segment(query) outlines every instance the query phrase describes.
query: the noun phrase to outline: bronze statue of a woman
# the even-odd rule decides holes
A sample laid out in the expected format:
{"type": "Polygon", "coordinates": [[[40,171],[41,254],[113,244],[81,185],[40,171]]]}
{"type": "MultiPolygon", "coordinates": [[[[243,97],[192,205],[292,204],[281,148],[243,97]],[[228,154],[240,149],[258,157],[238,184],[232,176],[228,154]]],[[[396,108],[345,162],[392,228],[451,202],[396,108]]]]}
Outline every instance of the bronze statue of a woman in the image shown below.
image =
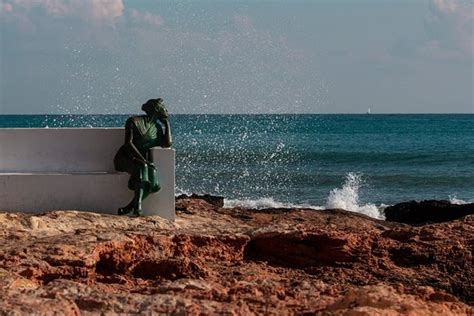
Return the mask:
{"type": "Polygon", "coordinates": [[[142,201],[150,194],[159,191],[160,185],[158,180],[157,171],[151,159],[149,149],[153,147],[160,146],[166,148],[170,147],[172,143],[170,125],[168,119],[168,114],[161,98],[156,99],[151,99],[141,106],[146,115],[136,116],[131,117],[126,121],[125,130],[125,144],[121,146],[114,159],[115,170],[130,173],[130,178],[128,182],[128,188],[134,191],[134,196],[130,203],[118,210],[118,214],[121,215],[132,213],[137,216],[142,215],[142,201]]]}

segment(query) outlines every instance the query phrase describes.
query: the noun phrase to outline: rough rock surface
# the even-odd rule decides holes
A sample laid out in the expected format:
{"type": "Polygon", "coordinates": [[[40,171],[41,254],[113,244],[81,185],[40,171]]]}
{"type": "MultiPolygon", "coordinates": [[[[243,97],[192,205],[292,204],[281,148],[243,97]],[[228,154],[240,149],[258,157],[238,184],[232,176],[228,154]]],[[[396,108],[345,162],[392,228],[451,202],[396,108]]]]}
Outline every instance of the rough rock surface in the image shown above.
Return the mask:
{"type": "Polygon", "coordinates": [[[183,314],[266,315],[333,315],[395,315],[401,313],[411,315],[464,315],[474,313],[473,255],[474,249],[474,215],[450,222],[415,227],[376,220],[361,215],[340,210],[320,211],[300,209],[271,209],[256,211],[240,209],[224,209],[200,199],[181,198],[177,201],[178,217],[174,223],[157,217],[131,218],[72,211],[55,211],[42,214],[0,213],[0,313],[85,315],[103,313],[183,314]]]}
{"type": "Polygon", "coordinates": [[[474,203],[468,204],[453,204],[448,201],[440,200],[427,200],[422,202],[413,201],[396,204],[385,209],[386,220],[410,224],[414,224],[437,223],[449,221],[461,218],[468,215],[474,214],[474,203]]]}
{"type": "Polygon", "coordinates": [[[177,202],[178,201],[186,199],[199,199],[203,200],[212,205],[218,207],[223,207],[224,205],[224,197],[222,196],[216,196],[208,194],[201,195],[195,194],[194,193],[189,196],[189,195],[182,194],[176,197],[177,202]]]}

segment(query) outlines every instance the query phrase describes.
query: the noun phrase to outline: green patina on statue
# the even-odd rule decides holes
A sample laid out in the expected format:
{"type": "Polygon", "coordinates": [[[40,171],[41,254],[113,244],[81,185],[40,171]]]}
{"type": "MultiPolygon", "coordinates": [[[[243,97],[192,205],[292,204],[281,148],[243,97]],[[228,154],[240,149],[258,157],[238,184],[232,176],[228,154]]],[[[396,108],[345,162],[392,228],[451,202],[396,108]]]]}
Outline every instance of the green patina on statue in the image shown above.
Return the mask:
{"type": "Polygon", "coordinates": [[[171,133],[167,110],[164,105],[162,98],[151,99],[141,106],[146,115],[130,117],[126,122],[125,129],[125,144],[121,146],[114,159],[114,164],[117,171],[127,172],[131,175],[128,184],[129,189],[134,190],[134,196],[131,202],[123,208],[119,208],[118,215],[132,214],[136,216],[142,215],[142,201],[150,194],[160,190],[160,186],[156,168],[151,160],[150,153],[150,148],[158,146],[166,148],[170,147],[172,143],[171,133]]]}

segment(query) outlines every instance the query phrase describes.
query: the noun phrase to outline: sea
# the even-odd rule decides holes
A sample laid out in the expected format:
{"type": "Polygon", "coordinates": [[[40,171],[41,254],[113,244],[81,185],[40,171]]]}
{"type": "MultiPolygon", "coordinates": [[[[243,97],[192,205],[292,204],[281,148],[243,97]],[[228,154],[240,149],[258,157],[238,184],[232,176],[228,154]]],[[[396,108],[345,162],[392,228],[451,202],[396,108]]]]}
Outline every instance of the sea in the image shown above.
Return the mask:
{"type": "MultiPolygon", "coordinates": [[[[173,146],[176,150],[176,195],[196,193],[225,196],[225,207],[238,206],[252,208],[287,207],[304,207],[316,209],[340,208],[383,219],[383,209],[392,204],[413,200],[439,199],[461,204],[474,202],[474,114],[364,114],[358,115],[320,114],[297,115],[289,114],[263,114],[257,115],[170,115],[173,138],[173,146]]],[[[15,128],[110,127],[122,127],[129,115],[0,115],[0,128],[15,128]]]]}

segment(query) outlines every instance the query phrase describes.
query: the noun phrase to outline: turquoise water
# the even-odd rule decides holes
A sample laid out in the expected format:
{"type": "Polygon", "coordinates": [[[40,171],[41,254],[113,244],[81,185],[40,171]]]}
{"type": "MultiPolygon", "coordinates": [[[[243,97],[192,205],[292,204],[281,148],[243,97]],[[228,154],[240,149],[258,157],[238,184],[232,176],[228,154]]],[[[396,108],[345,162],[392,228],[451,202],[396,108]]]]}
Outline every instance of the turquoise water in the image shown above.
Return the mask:
{"type": "MultiPolygon", "coordinates": [[[[307,205],[315,207],[344,207],[371,214],[378,207],[408,200],[447,199],[460,203],[474,200],[474,114],[444,115],[425,115],[172,115],[171,120],[177,159],[177,193],[206,193],[224,195],[228,205],[268,206],[307,205]]],[[[128,115],[77,115],[55,116],[34,115],[30,116],[0,116],[0,127],[122,127],[128,115]]]]}

